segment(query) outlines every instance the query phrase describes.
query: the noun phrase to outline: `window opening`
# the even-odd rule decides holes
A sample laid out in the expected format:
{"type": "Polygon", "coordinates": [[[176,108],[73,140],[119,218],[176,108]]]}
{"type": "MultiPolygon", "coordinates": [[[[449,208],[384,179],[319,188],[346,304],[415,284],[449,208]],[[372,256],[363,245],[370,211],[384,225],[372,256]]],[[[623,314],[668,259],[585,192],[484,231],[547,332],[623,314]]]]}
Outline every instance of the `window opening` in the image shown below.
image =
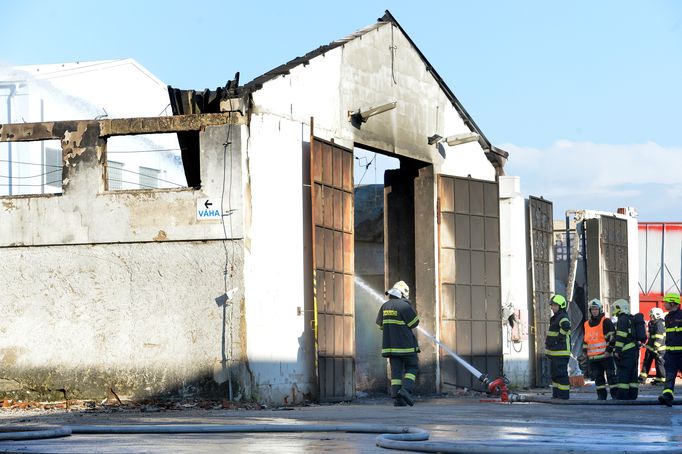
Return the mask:
{"type": "Polygon", "coordinates": [[[61,145],[59,140],[46,140],[42,141],[22,142],[0,142],[0,196],[19,195],[62,194],[62,170],[63,166],[61,145]]]}
{"type": "Polygon", "coordinates": [[[183,188],[187,186],[177,134],[173,133],[150,134],[123,136],[114,136],[107,139],[107,150],[108,190],[145,190],[175,188],[183,188]]]}

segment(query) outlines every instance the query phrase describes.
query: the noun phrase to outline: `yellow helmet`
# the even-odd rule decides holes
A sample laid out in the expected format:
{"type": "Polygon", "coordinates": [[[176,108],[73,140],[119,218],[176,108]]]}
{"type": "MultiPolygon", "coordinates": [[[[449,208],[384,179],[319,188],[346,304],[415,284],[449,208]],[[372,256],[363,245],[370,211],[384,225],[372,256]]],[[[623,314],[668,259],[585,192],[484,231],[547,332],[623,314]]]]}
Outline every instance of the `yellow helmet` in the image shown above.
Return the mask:
{"type": "Polygon", "coordinates": [[[567,306],[567,302],[564,296],[558,294],[556,294],[551,297],[548,304],[557,304],[561,309],[565,309],[567,306]]]}
{"type": "Polygon", "coordinates": [[[622,299],[618,299],[613,303],[611,312],[613,316],[617,316],[621,313],[628,314],[630,313],[629,304],[628,300],[622,299]]]}
{"type": "Polygon", "coordinates": [[[663,302],[680,305],[680,295],[676,293],[668,293],[663,297],[663,302]]]}

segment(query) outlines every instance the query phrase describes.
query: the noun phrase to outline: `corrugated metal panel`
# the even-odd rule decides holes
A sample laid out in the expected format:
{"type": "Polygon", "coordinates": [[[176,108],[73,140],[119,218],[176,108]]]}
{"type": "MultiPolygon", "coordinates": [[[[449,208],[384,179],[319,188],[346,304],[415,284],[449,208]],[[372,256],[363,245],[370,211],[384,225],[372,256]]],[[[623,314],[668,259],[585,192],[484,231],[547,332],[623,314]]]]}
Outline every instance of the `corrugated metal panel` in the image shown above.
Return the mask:
{"type": "Polygon", "coordinates": [[[638,227],[639,235],[639,278],[640,300],[652,301],[669,292],[680,292],[682,280],[682,223],[639,223],[638,227]]]}
{"type": "MultiPolygon", "coordinates": [[[[440,215],[440,245],[441,338],[445,344],[479,370],[492,376],[502,373],[500,258],[498,186],[496,182],[440,176],[438,182],[440,215]]],[[[441,381],[471,387],[478,383],[475,377],[459,365],[449,355],[443,354],[441,365],[441,381]]]]}
{"type": "Polygon", "coordinates": [[[529,306],[532,310],[531,316],[533,327],[530,334],[531,358],[534,374],[535,386],[547,386],[550,382],[549,365],[544,353],[544,345],[551,315],[551,311],[547,302],[553,292],[554,271],[553,244],[553,202],[531,196],[528,203],[529,247],[530,251],[529,258],[531,266],[529,295],[531,299],[529,306]]]}
{"type": "Polygon", "coordinates": [[[355,345],[353,292],[354,256],[353,219],[353,151],[316,138],[311,138],[311,164],[313,240],[314,248],[313,256],[314,284],[315,291],[314,295],[317,325],[317,362],[320,400],[324,402],[334,402],[353,399],[354,390],[355,345]]]}

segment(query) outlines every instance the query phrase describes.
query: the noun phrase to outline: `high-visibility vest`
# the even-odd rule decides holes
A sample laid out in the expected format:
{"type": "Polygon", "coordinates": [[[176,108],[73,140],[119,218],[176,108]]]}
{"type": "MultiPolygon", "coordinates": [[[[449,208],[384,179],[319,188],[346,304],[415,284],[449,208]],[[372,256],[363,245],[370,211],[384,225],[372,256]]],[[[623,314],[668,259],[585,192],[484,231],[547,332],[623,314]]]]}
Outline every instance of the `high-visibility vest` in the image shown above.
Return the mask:
{"type": "Polygon", "coordinates": [[[603,331],[603,327],[604,317],[602,317],[599,323],[594,326],[590,326],[589,321],[584,322],[584,341],[587,346],[587,354],[590,359],[599,359],[605,357],[607,343],[603,331]]]}

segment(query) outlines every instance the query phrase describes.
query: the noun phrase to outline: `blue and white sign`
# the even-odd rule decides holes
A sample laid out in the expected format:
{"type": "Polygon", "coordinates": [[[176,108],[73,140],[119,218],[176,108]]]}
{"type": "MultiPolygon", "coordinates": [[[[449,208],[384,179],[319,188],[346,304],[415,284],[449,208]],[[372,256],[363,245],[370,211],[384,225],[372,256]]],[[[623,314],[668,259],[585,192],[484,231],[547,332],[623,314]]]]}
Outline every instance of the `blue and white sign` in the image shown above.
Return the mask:
{"type": "Polygon", "coordinates": [[[220,199],[203,198],[197,199],[196,216],[196,220],[219,220],[222,218],[220,210],[220,199]]]}

